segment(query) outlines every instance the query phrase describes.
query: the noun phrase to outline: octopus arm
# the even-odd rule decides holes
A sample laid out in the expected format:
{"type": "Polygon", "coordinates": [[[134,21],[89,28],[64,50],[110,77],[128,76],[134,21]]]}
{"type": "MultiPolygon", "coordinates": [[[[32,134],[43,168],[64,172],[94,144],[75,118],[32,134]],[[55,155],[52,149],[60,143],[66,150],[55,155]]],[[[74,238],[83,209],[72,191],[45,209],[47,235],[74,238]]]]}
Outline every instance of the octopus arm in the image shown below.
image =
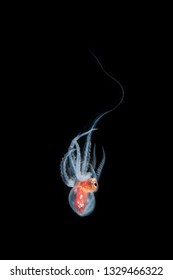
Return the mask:
{"type": "Polygon", "coordinates": [[[95,169],[96,165],[96,145],[94,144],[93,150],[92,163],[93,168],[95,169]]]}
{"type": "Polygon", "coordinates": [[[92,177],[97,179],[97,175],[92,164],[90,164],[90,168],[92,176],[92,177]]]}
{"type": "Polygon", "coordinates": [[[69,167],[68,162],[70,154],[76,149],[72,149],[74,150],[69,150],[65,155],[61,162],[60,166],[61,176],[65,184],[70,187],[73,187],[74,183],[74,181],[73,177],[69,177],[68,172],[67,174],[67,170],[69,167]]]}
{"type": "Polygon", "coordinates": [[[90,156],[90,145],[91,141],[92,131],[95,130],[95,127],[98,122],[102,117],[115,109],[115,106],[114,108],[103,113],[98,116],[94,121],[91,127],[90,131],[88,131],[88,135],[86,140],[86,144],[84,150],[84,157],[83,161],[82,172],[86,172],[88,170],[86,170],[88,165],[89,165],[90,158],[89,154],[90,156]]]}
{"type": "Polygon", "coordinates": [[[76,151],[76,159],[75,174],[77,179],[79,180],[81,173],[81,153],[79,145],[76,139],[75,143],[76,151]]]}
{"type": "Polygon", "coordinates": [[[96,173],[98,180],[99,180],[103,167],[105,163],[106,157],[105,152],[103,147],[102,146],[103,155],[102,159],[97,169],[96,173]]]}
{"type": "Polygon", "coordinates": [[[72,176],[76,175],[75,174],[75,168],[76,162],[75,149],[72,150],[74,151],[70,153],[69,158],[69,172],[71,175],[72,176]]]}

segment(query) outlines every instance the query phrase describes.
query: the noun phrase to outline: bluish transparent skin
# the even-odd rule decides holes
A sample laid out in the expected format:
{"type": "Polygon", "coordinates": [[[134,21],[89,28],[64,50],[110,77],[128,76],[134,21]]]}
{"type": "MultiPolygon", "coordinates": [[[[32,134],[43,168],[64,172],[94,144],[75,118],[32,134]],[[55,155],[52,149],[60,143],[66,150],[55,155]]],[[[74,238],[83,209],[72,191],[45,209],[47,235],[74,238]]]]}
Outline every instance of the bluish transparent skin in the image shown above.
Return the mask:
{"type": "Polygon", "coordinates": [[[78,190],[74,187],[75,188],[72,188],[69,194],[68,200],[71,207],[75,213],[82,217],[90,215],[93,211],[95,207],[96,202],[95,201],[95,196],[93,192],[90,192],[86,193],[86,196],[84,208],[83,207],[82,212],[79,207],[76,207],[76,198],[78,190]]]}

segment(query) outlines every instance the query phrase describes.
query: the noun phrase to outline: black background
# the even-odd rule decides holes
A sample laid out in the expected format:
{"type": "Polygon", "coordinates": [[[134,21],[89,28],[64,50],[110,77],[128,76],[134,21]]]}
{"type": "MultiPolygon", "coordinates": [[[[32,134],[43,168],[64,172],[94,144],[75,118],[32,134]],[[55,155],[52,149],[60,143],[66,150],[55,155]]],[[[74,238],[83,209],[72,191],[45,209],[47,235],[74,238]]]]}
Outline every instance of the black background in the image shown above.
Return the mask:
{"type": "Polygon", "coordinates": [[[1,258],[8,259],[160,259],[169,258],[169,252],[172,246],[171,235],[171,185],[169,180],[170,168],[169,164],[171,120],[169,76],[169,40],[167,34],[167,29],[163,27],[163,14],[151,8],[135,7],[135,11],[117,7],[114,15],[100,14],[94,24],[89,13],[84,26],[79,21],[66,17],[62,19],[56,16],[38,14],[26,17],[25,13],[20,17],[16,17],[12,23],[5,25],[9,32],[6,36],[4,57],[6,61],[4,68],[5,84],[2,106],[4,110],[2,121],[4,144],[2,148],[5,155],[3,162],[5,179],[2,184],[1,207],[1,229],[2,239],[1,258]],[[61,179],[59,167],[61,159],[66,152],[71,140],[79,133],[89,128],[96,116],[116,105],[121,97],[121,89],[104,74],[89,52],[90,48],[99,59],[106,71],[121,82],[125,91],[124,101],[118,109],[105,116],[97,125],[99,129],[93,136],[93,142],[98,143],[98,157],[103,143],[106,153],[106,163],[99,184],[99,190],[96,194],[96,209],[90,216],[82,218],[73,213],[68,203],[69,188],[64,185],[61,179]]]}

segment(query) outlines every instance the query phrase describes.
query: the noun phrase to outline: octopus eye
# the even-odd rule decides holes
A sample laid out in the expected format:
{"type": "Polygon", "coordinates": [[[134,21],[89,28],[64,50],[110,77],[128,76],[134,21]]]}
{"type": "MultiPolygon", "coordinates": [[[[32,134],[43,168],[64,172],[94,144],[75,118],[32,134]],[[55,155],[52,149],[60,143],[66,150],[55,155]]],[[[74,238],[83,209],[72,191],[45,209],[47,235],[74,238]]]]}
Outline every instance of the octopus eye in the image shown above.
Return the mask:
{"type": "Polygon", "coordinates": [[[97,186],[97,183],[95,182],[94,181],[94,186],[98,187],[97,186]]]}

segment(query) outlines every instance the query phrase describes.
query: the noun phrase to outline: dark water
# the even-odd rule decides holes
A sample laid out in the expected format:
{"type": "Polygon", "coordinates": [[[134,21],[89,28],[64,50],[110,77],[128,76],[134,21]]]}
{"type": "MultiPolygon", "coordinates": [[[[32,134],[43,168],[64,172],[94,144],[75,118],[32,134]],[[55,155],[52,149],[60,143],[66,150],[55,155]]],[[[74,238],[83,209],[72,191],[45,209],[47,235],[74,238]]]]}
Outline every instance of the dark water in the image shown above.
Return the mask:
{"type": "Polygon", "coordinates": [[[1,202],[1,228],[2,238],[7,248],[1,252],[3,258],[60,259],[141,259],[164,258],[171,235],[169,215],[171,210],[169,200],[170,194],[169,169],[170,113],[169,91],[166,54],[159,45],[161,34],[141,22],[139,28],[134,24],[117,27],[117,32],[108,34],[106,31],[88,32],[88,41],[84,42],[71,34],[54,36],[55,28],[50,31],[40,28],[38,32],[34,27],[30,33],[30,27],[10,31],[12,46],[7,49],[6,82],[2,104],[4,111],[2,120],[4,144],[1,149],[5,155],[3,163],[5,179],[1,186],[2,191],[1,202]],[[106,152],[106,163],[99,184],[99,190],[96,194],[96,209],[90,216],[82,218],[73,213],[68,203],[68,189],[61,180],[59,167],[61,159],[66,152],[72,138],[89,127],[97,115],[115,106],[121,97],[121,89],[104,74],[89,52],[90,47],[107,71],[122,83],[125,93],[124,101],[119,108],[103,118],[98,124],[98,131],[94,133],[92,141],[98,143],[98,158],[103,144],[106,152]]]}

